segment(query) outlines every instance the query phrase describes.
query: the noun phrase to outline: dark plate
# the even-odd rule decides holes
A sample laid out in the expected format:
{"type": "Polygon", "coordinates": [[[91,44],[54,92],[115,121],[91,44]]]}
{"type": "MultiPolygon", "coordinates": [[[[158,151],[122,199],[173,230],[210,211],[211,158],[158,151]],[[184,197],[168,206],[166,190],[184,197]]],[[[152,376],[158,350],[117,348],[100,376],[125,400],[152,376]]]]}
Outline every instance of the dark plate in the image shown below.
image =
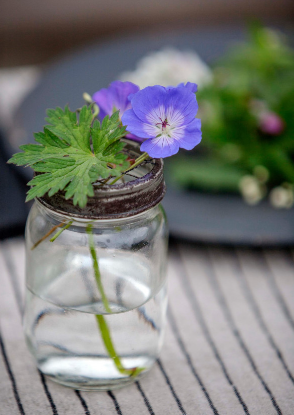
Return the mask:
{"type": "MultiPolygon", "coordinates": [[[[227,28],[221,29],[169,33],[164,35],[161,33],[147,34],[139,38],[130,38],[92,46],[69,55],[49,66],[40,83],[21,105],[14,118],[13,128],[8,133],[10,147],[7,152],[15,152],[20,144],[33,142],[33,132],[42,130],[46,109],[69,104],[71,108],[77,108],[83,104],[82,95],[85,91],[92,93],[101,88],[106,86],[118,76],[121,72],[134,69],[138,60],[148,52],[158,50],[165,46],[172,46],[182,50],[196,50],[206,62],[210,62],[222,55],[227,48],[237,41],[244,39],[244,30],[227,28]]],[[[177,191],[170,187],[164,201],[164,205],[168,216],[171,235],[197,241],[258,245],[262,244],[273,245],[281,244],[285,245],[294,243],[294,211],[276,211],[266,202],[254,207],[246,206],[238,196],[211,195],[177,191]]],[[[32,172],[28,169],[21,169],[23,175],[30,178],[32,172]]]]}
{"type": "Polygon", "coordinates": [[[164,199],[163,204],[168,216],[171,235],[193,241],[258,246],[293,245],[294,241],[294,210],[276,210],[271,207],[268,202],[263,202],[256,206],[247,206],[240,197],[232,195],[227,195],[205,194],[194,192],[186,192],[173,189],[170,187],[164,199]]]}

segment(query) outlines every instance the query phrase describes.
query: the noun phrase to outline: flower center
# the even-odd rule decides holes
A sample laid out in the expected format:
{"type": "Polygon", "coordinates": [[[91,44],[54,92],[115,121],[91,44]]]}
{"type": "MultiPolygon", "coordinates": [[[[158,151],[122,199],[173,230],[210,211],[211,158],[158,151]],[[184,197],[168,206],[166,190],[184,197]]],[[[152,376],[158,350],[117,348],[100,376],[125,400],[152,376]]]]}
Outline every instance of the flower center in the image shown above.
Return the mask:
{"type": "Polygon", "coordinates": [[[169,124],[166,118],[162,123],[162,130],[165,129],[166,129],[166,128],[169,124]]]}
{"type": "Polygon", "coordinates": [[[169,125],[168,121],[166,117],[163,121],[160,117],[160,122],[156,123],[156,126],[160,126],[157,128],[161,128],[163,134],[169,135],[170,137],[170,130],[171,132],[170,123],[169,125]]]}

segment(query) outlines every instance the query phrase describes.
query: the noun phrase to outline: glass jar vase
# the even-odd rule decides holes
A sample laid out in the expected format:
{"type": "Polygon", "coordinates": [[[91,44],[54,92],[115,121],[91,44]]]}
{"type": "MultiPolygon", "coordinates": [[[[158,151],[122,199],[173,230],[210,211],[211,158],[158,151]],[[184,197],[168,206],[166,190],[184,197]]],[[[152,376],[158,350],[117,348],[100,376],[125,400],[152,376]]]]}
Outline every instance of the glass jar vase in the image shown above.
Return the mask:
{"type": "MultiPolygon", "coordinates": [[[[62,193],[37,199],[31,209],[26,228],[26,299],[24,325],[26,341],[39,369],[54,381],[81,390],[103,390],[114,389],[130,383],[149,370],[158,357],[162,345],[167,303],[166,276],[167,230],[165,215],[160,202],[164,195],[163,164],[161,160],[152,160],[132,171],[132,176],[125,175],[126,182],[110,186],[95,185],[94,196],[89,199],[86,207],[82,209],[73,205],[72,200],[65,200],[62,193]],[[134,179],[133,174],[140,176],[134,179]]],[[[138,148],[132,143],[127,146],[134,157],[138,154],[138,148]]]]}

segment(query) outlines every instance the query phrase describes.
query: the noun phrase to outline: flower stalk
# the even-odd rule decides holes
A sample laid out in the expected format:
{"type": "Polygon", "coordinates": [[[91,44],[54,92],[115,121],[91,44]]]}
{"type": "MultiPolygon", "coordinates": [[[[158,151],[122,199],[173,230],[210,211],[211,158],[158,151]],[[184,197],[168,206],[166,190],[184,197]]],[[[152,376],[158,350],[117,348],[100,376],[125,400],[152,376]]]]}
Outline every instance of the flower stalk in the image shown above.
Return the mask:
{"type": "Polygon", "coordinates": [[[67,229],[72,225],[73,221],[72,220],[70,221],[62,228],[50,239],[50,242],[54,242],[60,235],[63,231],[67,229]]]}
{"type": "Polygon", "coordinates": [[[111,338],[110,331],[108,327],[107,323],[103,315],[99,314],[95,315],[99,327],[104,344],[107,351],[109,355],[112,359],[118,371],[122,374],[130,376],[136,376],[141,372],[145,369],[137,367],[129,369],[125,369],[122,363],[120,358],[115,349],[111,338]]]}
{"type": "Polygon", "coordinates": [[[150,157],[149,156],[146,152],[144,153],[136,159],[135,163],[129,168],[123,172],[121,176],[116,177],[109,185],[111,185],[115,184],[118,180],[122,179],[123,175],[128,172],[132,170],[142,163],[145,160],[150,157]]]}
{"type": "Polygon", "coordinates": [[[56,225],[41,238],[31,247],[31,250],[33,250],[42,242],[48,237],[57,229],[62,226],[67,222],[65,221],[61,222],[61,223],[56,225]]]}
{"type": "MultiPolygon", "coordinates": [[[[116,351],[111,338],[110,331],[104,316],[101,314],[96,314],[95,316],[99,327],[104,345],[110,357],[113,361],[116,367],[119,372],[125,375],[131,376],[135,376],[145,369],[136,367],[131,369],[125,369],[123,365],[119,356],[116,351]]],[[[108,313],[112,312],[102,284],[97,255],[96,253],[93,235],[92,228],[92,224],[89,224],[86,230],[88,235],[90,252],[92,258],[95,278],[96,280],[97,286],[101,296],[105,311],[108,313]]]]}
{"type": "Polygon", "coordinates": [[[102,284],[101,280],[101,276],[99,268],[98,261],[95,248],[93,234],[92,230],[92,226],[93,225],[89,224],[86,229],[88,236],[90,252],[92,258],[94,273],[98,289],[101,295],[102,300],[104,308],[107,313],[111,313],[111,309],[102,284]]]}
{"type": "MultiPolygon", "coordinates": [[[[145,369],[144,368],[136,367],[129,369],[124,368],[120,358],[115,349],[111,336],[110,331],[104,316],[101,314],[96,314],[95,316],[101,335],[104,345],[110,357],[113,361],[117,369],[121,374],[129,376],[136,376],[145,369]]],[[[97,256],[95,248],[94,239],[92,229],[93,228],[92,224],[89,224],[86,229],[88,236],[89,246],[90,252],[92,259],[95,279],[97,284],[98,289],[100,293],[105,311],[110,314],[112,313],[110,305],[106,295],[104,289],[101,279],[101,275],[97,256]]],[[[61,234],[65,230],[69,228],[73,224],[73,219],[67,223],[64,221],[59,224],[54,226],[49,232],[36,243],[34,245],[31,249],[33,249],[49,236],[59,227],[63,226],[50,240],[50,242],[54,242],[61,234]]]]}

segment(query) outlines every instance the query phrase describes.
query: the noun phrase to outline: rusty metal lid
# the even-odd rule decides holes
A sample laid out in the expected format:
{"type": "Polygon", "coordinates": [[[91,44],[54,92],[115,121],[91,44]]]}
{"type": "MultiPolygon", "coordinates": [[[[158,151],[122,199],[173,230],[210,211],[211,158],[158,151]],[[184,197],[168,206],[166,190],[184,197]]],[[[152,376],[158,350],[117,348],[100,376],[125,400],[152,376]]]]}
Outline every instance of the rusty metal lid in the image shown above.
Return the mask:
{"type": "MultiPolygon", "coordinates": [[[[72,198],[67,200],[65,199],[63,190],[50,197],[47,194],[42,197],[37,199],[43,206],[57,213],[68,215],[74,217],[93,220],[98,219],[116,219],[133,216],[148,210],[160,203],[164,196],[166,189],[163,174],[163,159],[152,159],[143,163],[135,169],[125,176],[128,181],[124,183],[116,184],[110,186],[105,184],[102,188],[99,183],[94,183],[94,197],[88,197],[88,201],[86,207],[82,208],[78,206],[74,206],[72,198]]],[[[124,150],[133,158],[137,158],[141,154],[139,144],[130,140],[123,140],[127,143],[124,150]]]]}

